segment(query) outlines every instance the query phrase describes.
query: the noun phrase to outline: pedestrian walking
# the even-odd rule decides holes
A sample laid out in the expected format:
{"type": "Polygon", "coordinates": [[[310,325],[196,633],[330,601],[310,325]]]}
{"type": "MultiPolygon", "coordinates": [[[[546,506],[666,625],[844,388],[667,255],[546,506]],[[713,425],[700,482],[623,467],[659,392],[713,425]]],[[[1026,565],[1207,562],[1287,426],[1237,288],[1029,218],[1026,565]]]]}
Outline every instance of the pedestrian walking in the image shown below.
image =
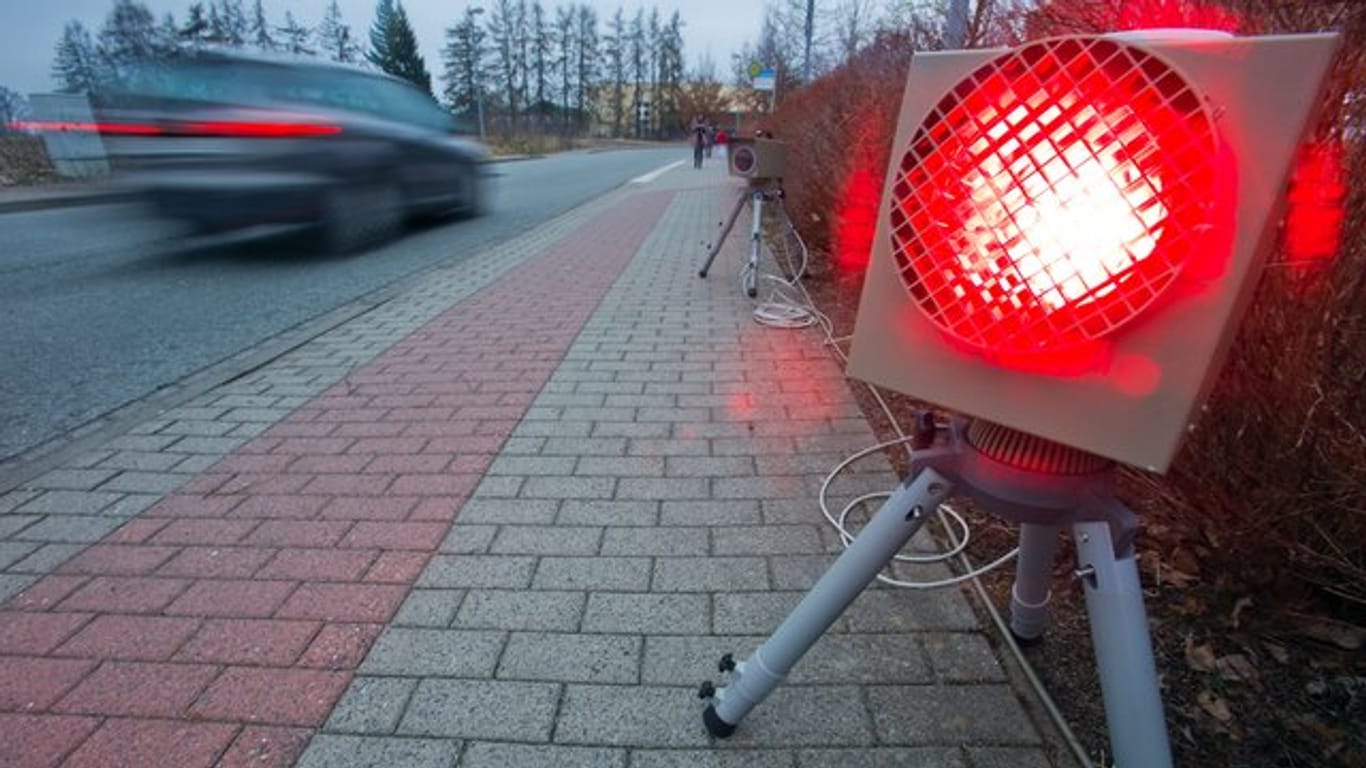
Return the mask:
{"type": "Polygon", "coordinates": [[[693,150],[694,169],[698,169],[702,168],[706,140],[706,123],[704,119],[701,115],[696,115],[693,120],[691,127],[693,150]]]}

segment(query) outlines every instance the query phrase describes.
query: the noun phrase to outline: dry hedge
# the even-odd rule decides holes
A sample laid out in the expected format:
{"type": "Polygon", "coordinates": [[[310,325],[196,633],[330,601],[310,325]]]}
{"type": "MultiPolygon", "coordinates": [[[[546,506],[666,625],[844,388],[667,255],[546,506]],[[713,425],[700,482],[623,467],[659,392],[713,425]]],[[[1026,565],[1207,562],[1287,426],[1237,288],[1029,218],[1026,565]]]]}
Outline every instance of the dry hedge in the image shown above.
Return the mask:
{"type": "MultiPolygon", "coordinates": [[[[1208,404],[1209,411],[1167,477],[1133,473],[1125,487],[1140,489],[1146,498],[1129,499],[1172,529],[1180,543],[1205,559],[1204,572],[1224,574],[1238,588],[1275,589],[1281,609],[1302,610],[1311,595],[1318,610],[1359,622],[1366,611],[1366,334],[1366,158],[1366,3],[1293,4],[1266,0],[1228,0],[1247,32],[1286,32],[1337,28],[1345,37],[1317,134],[1320,140],[1341,148],[1347,186],[1341,245],[1335,257],[1315,264],[1296,263],[1283,249],[1272,260],[1208,404]]],[[[862,273],[912,51],[908,36],[885,33],[844,67],[787,96],[766,125],[795,148],[785,182],[793,218],[816,254],[815,274],[862,273]]],[[[1078,30],[1075,16],[1030,20],[1031,35],[1078,30]]]]}

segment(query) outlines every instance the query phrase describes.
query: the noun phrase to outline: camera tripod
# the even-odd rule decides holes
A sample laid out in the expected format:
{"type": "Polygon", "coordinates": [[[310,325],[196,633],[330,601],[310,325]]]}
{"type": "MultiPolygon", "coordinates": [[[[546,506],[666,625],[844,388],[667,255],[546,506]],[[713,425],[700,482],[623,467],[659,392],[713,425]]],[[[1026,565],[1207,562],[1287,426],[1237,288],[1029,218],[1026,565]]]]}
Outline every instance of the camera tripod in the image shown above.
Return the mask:
{"type": "Polygon", "coordinates": [[[784,194],[780,182],[773,180],[752,181],[748,188],[742,191],[723,226],[715,243],[711,245],[706,260],[698,273],[699,277],[705,279],[714,261],[735,224],[747,202],[751,209],[750,254],[742,279],[744,292],[751,298],[756,298],[759,265],[762,243],[762,213],[764,201],[779,201],[784,194]]]}
{"type": "Polygon", "coordinates": [[[1061,528],[1070,525],[1077,547],[1077,578],[1082,581],[1113,754],[1121,768],[1170,768],[1172,762],[1133,544],[1138,518],[1113,496],[1114,462],[984,421],[957,420],[942,434],[930,418],[920,418],[914,437],[910,476],[887,499],[849,546],[797,605],[773,634],[743,662],[724,654],[717,667],[729,677],[725,687],[703,682],[698,696],[714,700],[703,713],[704,725],[718,739],[730,736],[743,718],[778,686],[791,669],[921,527],[927,518],[957,489],[970,497],[980,508],[1020,524],[1020,550],[1011,602],[1011,632],[1024,641],[1039,639],[1046,623],[1049,577],[1061,528]]]}

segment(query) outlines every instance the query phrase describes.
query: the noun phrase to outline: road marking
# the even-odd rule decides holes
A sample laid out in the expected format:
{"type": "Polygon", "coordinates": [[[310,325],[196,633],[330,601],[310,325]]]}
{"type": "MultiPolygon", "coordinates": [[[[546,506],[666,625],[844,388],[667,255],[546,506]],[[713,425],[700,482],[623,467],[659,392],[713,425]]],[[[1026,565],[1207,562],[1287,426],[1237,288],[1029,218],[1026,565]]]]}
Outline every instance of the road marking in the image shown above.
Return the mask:
{"type": "Polygon", "coordinates": [[[655,170],[632,179],[627,183],[632,184],[648,184],[669,171],[677,167],[684,165],[685,161],[681,160],[668,164],[655,170]]]}

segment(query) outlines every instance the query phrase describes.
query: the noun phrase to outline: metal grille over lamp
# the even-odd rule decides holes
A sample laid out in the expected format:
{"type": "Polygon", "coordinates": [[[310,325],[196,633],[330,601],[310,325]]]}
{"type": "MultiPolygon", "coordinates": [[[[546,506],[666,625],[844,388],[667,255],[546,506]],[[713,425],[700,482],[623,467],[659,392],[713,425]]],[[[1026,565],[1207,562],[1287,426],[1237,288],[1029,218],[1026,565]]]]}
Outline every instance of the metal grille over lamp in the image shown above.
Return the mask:
{"type": "Polygon", "coordinates": [[[1052,351],[1104,336],[1145,311],[1173,284],[1208,230],[1214,186],[1216,140],[1209,109],[1177,70],[1151,53],[1111,40],[1066,38],[1035,43],[995,59],[973,72],[945,95],[918,127],[896,170],[889,224],[899,276],[917,305],[938,328],[973,349],[1024,355],[1052,351]]]}

